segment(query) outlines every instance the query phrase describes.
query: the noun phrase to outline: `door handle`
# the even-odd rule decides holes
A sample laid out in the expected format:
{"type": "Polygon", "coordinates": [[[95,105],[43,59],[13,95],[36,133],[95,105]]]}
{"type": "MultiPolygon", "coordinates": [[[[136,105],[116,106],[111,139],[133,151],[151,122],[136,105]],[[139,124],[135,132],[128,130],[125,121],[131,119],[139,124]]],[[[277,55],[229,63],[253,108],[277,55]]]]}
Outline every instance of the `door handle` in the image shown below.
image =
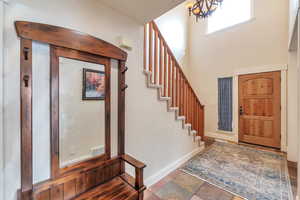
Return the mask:
{"type": "Polygon", "coordinates": [[[240,106],[239,113],[241,115],[243,115],[243,108],[244,107],[240,106]]]}

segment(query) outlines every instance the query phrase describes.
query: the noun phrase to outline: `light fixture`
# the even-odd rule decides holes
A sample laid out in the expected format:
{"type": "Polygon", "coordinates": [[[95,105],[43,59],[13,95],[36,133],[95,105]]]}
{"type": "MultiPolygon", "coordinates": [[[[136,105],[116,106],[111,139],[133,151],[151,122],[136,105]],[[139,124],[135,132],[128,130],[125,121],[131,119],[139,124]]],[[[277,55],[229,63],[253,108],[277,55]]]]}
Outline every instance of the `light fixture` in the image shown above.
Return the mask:
{"type": "Polygon", "coordinates": [[[199,18],[205,18],[209,16],[222,4],[223,0],[196,0],[196,2],[189,2],[187,6],[189,10],[189,14],[191,17],[191,14],[195,15],[196,17],[197,22],[199,18]]]}

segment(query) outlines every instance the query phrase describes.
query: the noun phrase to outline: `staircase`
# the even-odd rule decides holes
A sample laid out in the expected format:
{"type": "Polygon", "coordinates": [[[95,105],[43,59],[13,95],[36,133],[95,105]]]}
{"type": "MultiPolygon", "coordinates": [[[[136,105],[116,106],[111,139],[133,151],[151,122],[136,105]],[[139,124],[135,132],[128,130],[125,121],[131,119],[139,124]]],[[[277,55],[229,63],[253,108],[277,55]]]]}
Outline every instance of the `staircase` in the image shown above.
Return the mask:
{"type": "Polygon", "coordinates": [[[145,25],[144,30],[144,72],[146,76],[148,88],[152,88],[157,89],[159,100],[167,102],[167,108],[168,112],[175,112],[175,119],[182,121],[183,129],[187,129],[189,134],[193,136],[194,141],[198,141],[199,146],[203,144],[202,140],[204,135],[204,107],[200,102],[186,77],[171,50],[159,30],[155,22],[153,21],[145,25]]]}

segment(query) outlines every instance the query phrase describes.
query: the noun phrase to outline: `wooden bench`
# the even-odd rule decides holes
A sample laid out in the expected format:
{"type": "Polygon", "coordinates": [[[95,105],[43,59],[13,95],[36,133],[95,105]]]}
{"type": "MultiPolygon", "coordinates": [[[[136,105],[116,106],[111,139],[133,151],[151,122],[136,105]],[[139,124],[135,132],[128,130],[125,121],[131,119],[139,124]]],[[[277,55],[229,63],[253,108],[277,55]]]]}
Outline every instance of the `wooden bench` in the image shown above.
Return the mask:
{"type": "Polygon", "coordinates": [[[135,179],[127,173],[123,173],[122,175],[116,177],[111,180],[92,189],[74,198],[74,200],[105,200],[109,199],[118,200],[130,200],[141,199],[139,193],[145,190],[147,188],[143,184],[141,175],[142,171],[146,166],[142,163],[136,160],[129,155],[125,155],[120,158],[136,168],[136,173],[137,177],[135,179]]]}

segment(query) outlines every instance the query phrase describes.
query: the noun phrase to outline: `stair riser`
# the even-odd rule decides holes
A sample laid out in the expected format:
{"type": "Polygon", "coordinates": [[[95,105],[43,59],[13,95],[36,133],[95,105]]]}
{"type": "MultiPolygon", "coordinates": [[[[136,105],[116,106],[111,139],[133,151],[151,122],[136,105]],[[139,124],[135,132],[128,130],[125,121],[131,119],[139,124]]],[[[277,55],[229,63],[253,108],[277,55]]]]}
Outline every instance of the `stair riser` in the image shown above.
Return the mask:
{"type": "Polygon", "coordinates": [[[172,105],[172,101],[170,97],[166,97],[162,96],[163,90],[162,86],[153,84],[151,78],[151,72],[144,71],[144,73],[146,76],[146,84],[148,88],[153,89],[157,89],[158,100],[161,101],[165,101],[167,106],[167,111],[170,112],[174,112],[175,114],[175,120],[176,120],[182,121],[182,128],[188,131],[188,135],[191,136],[193,136],[193,140],[194,142],[198,141],[198,145],[200,146],[204,144],[204,143],[201,142],[201,138],[200,136],[196,136],[197,132],[191,129],[191,125],[187,123],[185,117],[179,116],[179,110],[176,106],[176,108],[172,108],[171,105],[172,105]]]}

